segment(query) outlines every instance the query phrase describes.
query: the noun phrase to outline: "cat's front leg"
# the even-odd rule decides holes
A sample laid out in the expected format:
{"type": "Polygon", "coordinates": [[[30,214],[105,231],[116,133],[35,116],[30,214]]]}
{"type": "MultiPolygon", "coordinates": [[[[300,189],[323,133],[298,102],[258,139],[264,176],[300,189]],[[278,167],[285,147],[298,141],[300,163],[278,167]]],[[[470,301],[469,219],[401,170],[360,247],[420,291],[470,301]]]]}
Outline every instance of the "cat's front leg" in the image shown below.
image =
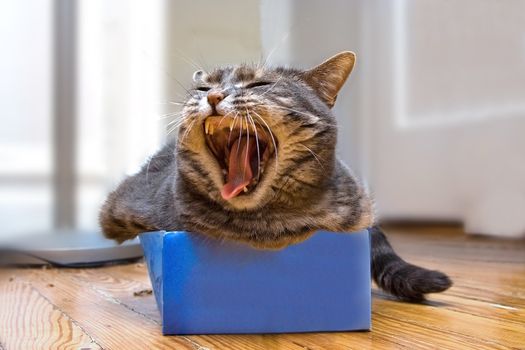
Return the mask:
{"type": "Polygon", "coordinates": [[[107,238],[116,240],[120,243],[126,240],[135,238],[139,233],[158,229],[152,225],[148,217],[146,208],[141,208],[140,199],[128,192],[133,190],[133,183],[135,179],[129,177],[115,190],[107,197],[106,201],[101,209],[99,216],[99,222],[103,232],[107,238]]]}
{"type": "Polygon", "coordinates": [[[108,196],[100,211],[99,222],[105,237],[121,242],[135,237],[142,232],[169,229],[177,226],[173,191],[173,185],[176,175],[176,164],[172,145],[168,144],[148,160],[139,173],[128,177],[112,192],[108,196]]]}

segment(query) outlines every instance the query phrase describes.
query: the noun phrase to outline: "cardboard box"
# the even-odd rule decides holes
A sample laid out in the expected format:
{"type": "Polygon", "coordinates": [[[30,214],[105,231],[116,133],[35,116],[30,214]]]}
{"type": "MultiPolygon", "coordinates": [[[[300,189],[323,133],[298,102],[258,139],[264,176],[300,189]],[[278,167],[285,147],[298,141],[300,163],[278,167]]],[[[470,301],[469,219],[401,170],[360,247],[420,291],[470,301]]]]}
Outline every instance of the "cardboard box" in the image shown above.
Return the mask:
{"type": "Polygon", "coordinates": [[[140,238],[144,251],[156,299],[162,318],[162,334],[206,334],[303,332],[369,330],[371,325],[370,244],[367,230],[353,233],[318,232],[306,241],[277,251],[256,250],[247,245],[210,239],[199,234],[183,232],[153,232],[141,234],[140,238]]]}

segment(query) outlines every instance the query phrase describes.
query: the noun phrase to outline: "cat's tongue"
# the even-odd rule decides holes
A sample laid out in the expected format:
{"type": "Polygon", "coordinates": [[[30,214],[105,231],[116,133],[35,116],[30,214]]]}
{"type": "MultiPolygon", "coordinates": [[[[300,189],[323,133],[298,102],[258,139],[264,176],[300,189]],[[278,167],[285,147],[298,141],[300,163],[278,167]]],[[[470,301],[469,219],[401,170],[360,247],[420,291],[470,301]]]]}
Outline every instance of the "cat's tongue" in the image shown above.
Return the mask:
{"type": "Polygon", "coordinates": [[[243,191],[243,190],[251,181],[253,177],[253,173],[250,165],[250,161],[257,144],[252,136],[249,140],[244,136],[234,141],[230,150],[229,159],[229,166],[227,180],[221,191],[222,196],[226,201],[236,196],[243,191]]]}

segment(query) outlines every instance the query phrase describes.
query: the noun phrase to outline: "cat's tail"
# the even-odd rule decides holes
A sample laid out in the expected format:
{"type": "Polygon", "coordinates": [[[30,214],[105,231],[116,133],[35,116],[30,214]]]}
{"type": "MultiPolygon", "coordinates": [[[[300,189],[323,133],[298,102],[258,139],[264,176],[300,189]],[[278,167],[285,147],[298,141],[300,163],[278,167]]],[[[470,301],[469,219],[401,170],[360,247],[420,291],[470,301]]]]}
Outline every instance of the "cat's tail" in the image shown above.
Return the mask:
{"type": "Polygon", "coordinates": [[[369,229],[371,237],[371,264],[372,276],[377,285],[382,289],[402,300],[416,302],[424,300],[424,294],[431,293],[441,292],[449,288],[452,284],[451,279],[444,273],[419,267],[406,262],[397,255],[389,243],[385,235],[379,227],[376,226],[369,229]]]}

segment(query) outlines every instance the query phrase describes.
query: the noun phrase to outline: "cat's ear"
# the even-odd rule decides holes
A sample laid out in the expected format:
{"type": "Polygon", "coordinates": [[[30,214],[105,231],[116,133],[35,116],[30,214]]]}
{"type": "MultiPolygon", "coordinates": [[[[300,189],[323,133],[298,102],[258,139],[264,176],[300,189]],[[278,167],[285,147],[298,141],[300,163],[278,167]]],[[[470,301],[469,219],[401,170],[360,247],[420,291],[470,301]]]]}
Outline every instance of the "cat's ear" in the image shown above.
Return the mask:
{"type": "Polygon", "coordinates": [[[302,73],[302,77],[310,86],[316,90],[318,94],[331,109],[335,103],[338,93],[353,69],[355,62],[356,56],[353,52],[345,51],[334,56],[317,66],[302,73]]]}
{"type": "Polygon", "coordinates": [[[203,70],[198,70],[194,72],[193,77],[193,81],[196,83],[203,82],[204,78],[205,78],[206,74],[203,70]]]}

